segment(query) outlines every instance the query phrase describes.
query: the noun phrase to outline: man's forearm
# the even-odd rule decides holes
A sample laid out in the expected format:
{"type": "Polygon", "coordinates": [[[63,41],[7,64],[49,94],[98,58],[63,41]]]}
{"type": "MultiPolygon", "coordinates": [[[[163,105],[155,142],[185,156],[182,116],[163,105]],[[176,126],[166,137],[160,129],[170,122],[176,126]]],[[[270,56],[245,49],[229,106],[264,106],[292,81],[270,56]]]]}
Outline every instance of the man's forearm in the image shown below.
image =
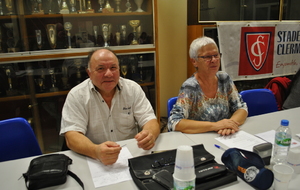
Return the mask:
{"type": "Polygon", "coordinates": [[[143,126],[143,130],[147,130],[151,132],[154,135],[155,139],[157,138],[160,133],[160,127],[156,119],[153,119],[149,121],[143,126]]]}
{"type": "Polygon", "coordinates": [[[93,143],[85,136],[83,134],[76,131],[70,131],[65,134],[65,136],[66,142],[68,147],[72,150],[80,154],[82,154],[96,159],[97,158],[95,152],[96,145],[93,143]]]}

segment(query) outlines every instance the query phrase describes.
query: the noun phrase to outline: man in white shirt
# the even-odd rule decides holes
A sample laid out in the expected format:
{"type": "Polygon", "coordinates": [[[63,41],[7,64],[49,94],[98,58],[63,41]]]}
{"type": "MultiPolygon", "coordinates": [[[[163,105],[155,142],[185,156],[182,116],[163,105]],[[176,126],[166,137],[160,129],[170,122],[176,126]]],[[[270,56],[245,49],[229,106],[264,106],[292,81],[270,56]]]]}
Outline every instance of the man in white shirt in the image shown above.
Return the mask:
{"type": "Polygon", "coordinates": [[[153,110],[150,103],[146,97],[144,92],[138,84],[133,81],[120,77],[119,62],[115,53],[108,49],[99,49],[90,53],[88,57],[88,71],[89,78],[73,88],[68,95],[63,108],[60,134],[65,136],[67,146],[72,150],[81,154],[100,160],[103,164],[108,165],[115,163],[117,161],[121,148],[115,141],[125,140],[131,138],[136,138],[138,147],[147,150],[151,149],[155,145],[155,141],[160,132],[160,128],[153,110]]]}

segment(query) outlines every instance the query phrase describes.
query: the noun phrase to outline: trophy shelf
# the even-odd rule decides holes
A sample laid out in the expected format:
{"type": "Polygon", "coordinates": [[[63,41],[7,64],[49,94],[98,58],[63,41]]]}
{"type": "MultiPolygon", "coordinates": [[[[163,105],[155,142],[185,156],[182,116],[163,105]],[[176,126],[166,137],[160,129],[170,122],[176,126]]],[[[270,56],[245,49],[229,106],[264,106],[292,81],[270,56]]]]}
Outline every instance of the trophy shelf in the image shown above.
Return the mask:
{"type": "MultiPolygon", "coordinates": [[[[47,0],[42,0],[43,14],[33,14],[31,3],[36,1],[1,0],[4,15],[0,15],[0,107],[6,108],[0,111],[0,120],[19,116],[30,120],[43,152],[58,151],[51,145],[56,144],[60,145],[60,140],[58,135],[62,106],[69,91],[76,85],[89,77],[86,72],[87,64],[87,57],[90,51],[103,47],[108,41],[108,47],[116,53],[119,59],[120,67],[120,76],[136,81],[144,91],[159,118],[160,113],[159,106],[159,93],[157,31],[157,0],[143,0],[142,8],[145,12],[135,12],[137,9],[136,0],[121,0],[121,12],[105,13],[98,13],[99,4],[97,0],[91,1],[95,13],[73,14],[48,14],[47,0]],[[15,7],[12,15],[8,15],[5,6],[6,2],[13,2],[15,7]],[[125,12],[125,2],[130,2],[132,6],[131,12],[125,12]],[[104,33],[103,25],[110,24],[108,35],[104,33]],[[139,25],[130,21],[140,21],[139,25]],[[48,29],[47,25],[57,25],[48,29]],[[146,33],[144,39],[140,33],[146,33]],[[51,34],[56,37],[51,39],[51,34]]],[[[116,9],[116,0],[109,0],[112,7],[116,9]]]]}
{"type": "MultiPolygon", "coordinates": [[[[56,59],[67,58],[73,58],[87,56],[89,52],[96,48],[101,48],[99,47],[92,47],[90,48],[82,48],[60,49],[52,50],[30,51],[23,52],[5,53],[0,53],[0,65],[3,64],[18,62],[22,62],[37,61],[48,59],[52,60],[56,59]]],[[[155,49],[154,44],[147,44],[143,45],[136,45],[114,46],[110,46],[109,48],[115,52],[117,54],[122,54],[148,52],[155,52],[155,49]]]]}
{"type": "Polygon", "coordinates": [[[96,17],[112,17],[129,16],[149,16],[153,14],[149,12],[134,12],[130,13],[98,13],[80,14],[53,14],[37,15],[24,15],[25,20],[27,18],[57,18],[61,17],[66,18],[79,18],[96,17]]]}

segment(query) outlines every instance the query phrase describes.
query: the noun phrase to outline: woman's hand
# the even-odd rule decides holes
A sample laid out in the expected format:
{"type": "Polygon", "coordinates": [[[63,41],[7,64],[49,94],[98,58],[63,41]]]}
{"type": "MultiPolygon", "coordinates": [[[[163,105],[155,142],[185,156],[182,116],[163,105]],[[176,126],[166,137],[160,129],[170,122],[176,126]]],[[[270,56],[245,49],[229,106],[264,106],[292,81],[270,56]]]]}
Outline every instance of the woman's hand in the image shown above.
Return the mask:
{"type": "Polygon", "coordinates": [[[233,134],[239,130],[239,125],[241,125],[237,122],[231,119],[225,119],[221,120],[215,123],[214,130],[218,132],[218,134],[223,135],[228,135],[233,134]]]}

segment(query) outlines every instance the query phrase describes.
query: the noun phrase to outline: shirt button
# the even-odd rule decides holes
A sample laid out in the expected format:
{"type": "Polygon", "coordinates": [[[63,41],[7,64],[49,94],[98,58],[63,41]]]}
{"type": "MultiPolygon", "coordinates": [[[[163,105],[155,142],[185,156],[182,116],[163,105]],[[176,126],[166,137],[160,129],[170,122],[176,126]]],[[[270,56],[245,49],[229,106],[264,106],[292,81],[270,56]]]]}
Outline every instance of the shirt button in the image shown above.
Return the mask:
{"type": "Polygon", "coordinates": [[[110,131],[113,132],[113,130],[110,131]]]}
{"type": "Polygon", "coordinates": [[[104,100],[101,101],[104,103],[104,100]]]}

